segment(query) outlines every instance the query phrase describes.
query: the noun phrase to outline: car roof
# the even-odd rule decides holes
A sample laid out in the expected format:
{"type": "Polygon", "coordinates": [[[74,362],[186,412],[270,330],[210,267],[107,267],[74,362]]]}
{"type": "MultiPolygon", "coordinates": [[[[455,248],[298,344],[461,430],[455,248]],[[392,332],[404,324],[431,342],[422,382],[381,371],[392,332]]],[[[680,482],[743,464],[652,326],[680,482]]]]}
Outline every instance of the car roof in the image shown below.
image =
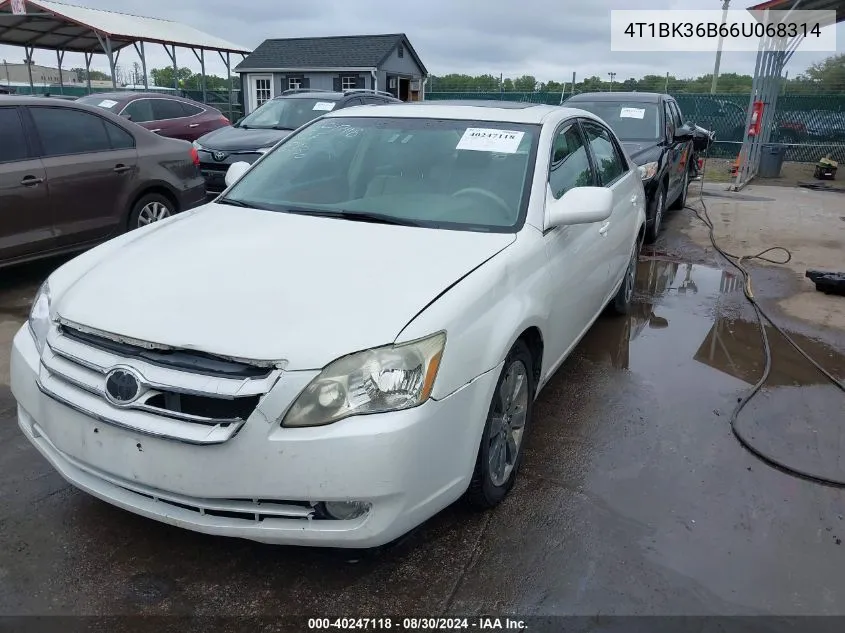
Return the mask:
{"type": "Polygon", "coordinates": [[[577,94],[569,98],[566,102],[589,101],[606,101],[610,102],[623,101],[633,102],[656,103],[665,97],[671,99],[670,95],[660,93],[638,92],[589,92],[577,94]]]}
{"type": "Polygon", "coordinates": [[[69,107],[90,108],[85,104],[79,103],[65,99],[41,96],[19,95],[4,95],[4,105],[43,105],[47,104],[52,105],[60,105],[69,107]]]}
{"type": "Polygon", "coordinates": [[[457,103],[445,101],[434,102],[390,103],[375,107],[346,108],[327,113],[325,117],[355,117],[420,118],[470,120],[532,124],[542,124],[549,115],[559,114],[562,118],[567,115],[582,116],[583,111],[564,107],[539,104],[527,104],[521,107],[506,105],[513,102],[495,102],[496,106],[470,101],[457,103]]]}
{"type": "Polygon", "coordinates": [[[115,91],[113,92],[98,92],[88,95],[84,95],[80,98],[86,97],[101,98],[122,99],[139,97],[150,98],[172,98],[180,100],[184,100],[182,96],[166,93],[161,93],[152,91],[148,92],[134,91],[115,91]]]}

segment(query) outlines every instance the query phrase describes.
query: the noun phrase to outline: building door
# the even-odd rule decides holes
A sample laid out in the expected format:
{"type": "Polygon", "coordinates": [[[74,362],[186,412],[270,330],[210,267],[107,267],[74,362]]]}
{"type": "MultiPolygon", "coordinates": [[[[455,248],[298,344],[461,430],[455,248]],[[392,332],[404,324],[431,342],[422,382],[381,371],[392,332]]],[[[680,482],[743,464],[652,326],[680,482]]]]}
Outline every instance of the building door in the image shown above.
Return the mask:
{"type": "Polygon", "coordinates": [[[273,79],[272,75],[250,75],[251,99],[251,106],[250,110],[254,111],[266,102],[273,98],[273,79]]]}

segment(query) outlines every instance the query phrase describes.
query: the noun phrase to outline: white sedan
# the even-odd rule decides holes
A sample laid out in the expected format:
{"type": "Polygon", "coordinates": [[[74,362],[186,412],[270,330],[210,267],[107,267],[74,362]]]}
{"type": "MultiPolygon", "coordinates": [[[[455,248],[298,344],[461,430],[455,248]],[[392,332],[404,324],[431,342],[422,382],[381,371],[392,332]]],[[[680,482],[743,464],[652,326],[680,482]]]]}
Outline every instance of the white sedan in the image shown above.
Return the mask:
{"type": "Polygon", "coordinates": [[[212,203],[111,240],[59,267],[40,288],[27,323],[16,335],[10,364],[20,430],[70,483],[110,503],[143,516],[201,532],[273,543],[367,548],[394,540],[461,497],[484,509],[498,504],[513,485],[538,393],[607,305],[620,314],[629,311],[645,217],[641,177],[609,127],[582,110],[527,104],[478,105],[438,103],[348,108],[308,123],[253,165],[232,166],[229,188],[212,203]]]}

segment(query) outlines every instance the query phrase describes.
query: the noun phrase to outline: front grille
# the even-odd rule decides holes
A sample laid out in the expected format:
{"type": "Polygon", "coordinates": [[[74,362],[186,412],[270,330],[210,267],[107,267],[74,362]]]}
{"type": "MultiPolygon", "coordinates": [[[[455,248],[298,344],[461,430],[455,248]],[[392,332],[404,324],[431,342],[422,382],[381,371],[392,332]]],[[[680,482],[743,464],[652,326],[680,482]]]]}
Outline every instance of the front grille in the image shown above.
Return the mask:
{"type": "Polygon", "coordinates": [[[48,396],[94,419],[145,434],[197,444],[211,444],[225,442],[236,435],[281,374],[279,369],[260,367],[186,350],[159,350],[115,341],[65,326],[50,331],[41,362],[38,386],[48,396]],[[106,382],[109,372],[118,367],[130,370],[140,378],[140,387],[134,401],[116,404],[109,400],[106,393],[106,382]]]}

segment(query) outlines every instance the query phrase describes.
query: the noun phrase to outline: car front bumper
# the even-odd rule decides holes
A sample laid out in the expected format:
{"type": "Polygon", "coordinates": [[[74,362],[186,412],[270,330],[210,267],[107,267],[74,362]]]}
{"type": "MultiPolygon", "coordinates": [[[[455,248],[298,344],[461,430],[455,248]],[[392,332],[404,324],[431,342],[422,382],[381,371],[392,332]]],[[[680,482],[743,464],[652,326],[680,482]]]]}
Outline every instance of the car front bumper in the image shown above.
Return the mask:
{"type": "Polygon", "coordinates": [[[298,429],[282,427],[262,408],[267,401],[293,400],[303,382],[285,390],[285,372],[235,436],[221,443],[197,445],[108,424],[46,394],[39,385],[41,360],[27,325],[14,338],[11,362],[11,387],[18,404],[18,423],[25,436],[68,482],[104,501],[146,517],[199,532],[243,538],[266,543],[343,547],[373,547],[395,540],[460,497],[467,488],[476,459],[478,443],[501,366],[488,371],[444,399],[403,411],[349,418],[328,426],[298,429]],[[324,519],[314,515],[309,504],[327,501],[359,501],[370,505],[364,516],[347,520],[324,519]]]}

